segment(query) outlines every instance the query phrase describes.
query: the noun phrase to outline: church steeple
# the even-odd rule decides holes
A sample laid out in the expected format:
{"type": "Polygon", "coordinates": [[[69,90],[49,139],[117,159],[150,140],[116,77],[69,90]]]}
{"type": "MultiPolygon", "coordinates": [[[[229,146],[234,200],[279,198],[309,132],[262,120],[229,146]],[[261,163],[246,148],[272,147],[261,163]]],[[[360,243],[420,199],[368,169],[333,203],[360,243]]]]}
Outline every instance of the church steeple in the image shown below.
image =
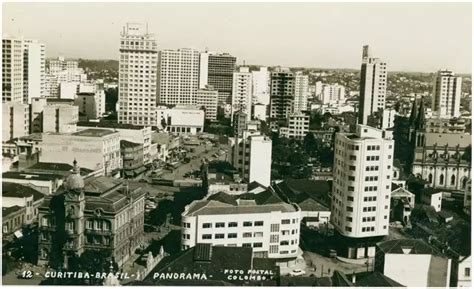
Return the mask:
{"type": "Polygon", "coordinates": [[[424,102],[423,97],[420,101],[420,104],[419,109],[415,123],[416,130],[417,129],[424,129],[425,127],[425,113],[424,102]]]}
{"type": "Polygon", "coordinates": [[[411,127],[414,123],[416,119],[417,115],[417,102],[416,97],[413,103],[411,113],[409,119],[409,124],[411,127]]]}

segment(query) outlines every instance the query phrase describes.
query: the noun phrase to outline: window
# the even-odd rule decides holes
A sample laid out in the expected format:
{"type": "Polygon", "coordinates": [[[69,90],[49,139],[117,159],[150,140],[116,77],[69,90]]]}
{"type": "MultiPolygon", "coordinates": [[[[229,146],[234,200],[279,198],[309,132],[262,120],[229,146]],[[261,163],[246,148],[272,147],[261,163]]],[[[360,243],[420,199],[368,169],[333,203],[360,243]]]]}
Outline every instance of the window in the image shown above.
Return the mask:
{"type": "Polygon", "coordinates": [[[270,238],[270,243],[278,243],[279,241],[279,235],[271,235],[270,238]]]}
{"type": "Polygon", "coordinates": [[[353,208],[349,206],[347,206],[347,211],[349,212],[353,212],[353,208]]]}
{"type": "Polygon", "coordinates": [[[269,253],[271,254],[275,254],[278,253],[279,249],[279,246],[277,245],[270,245],[269,249],[269,253]]]}
{"type": "Polygon", "coordinates": [[[254,235],[254,237],[263,237],[263,232],[255,232],[254,235]]]}
{"type": "Polygon", "coordinates": [[[289,245],[289,241],[282,241],[281,240],[280,245],[285,246],[285,245],[289,245]]]}
{"type": "Polygon", "coordinates": [[[349,201],[354,201],[354,198],[352,196],[348,196],[347,199],[349,201]]]}
{"type": "Polygon", "coordinates": [[[348,222],[352,222],[352,217],[346,217],[346,221],[348,222]]]}
{"type": "Polygon", "coordinates": [[[356,156],[355,155],[351,155],[350,158],[350,160],[356,160],[356,156]]]}
{"type": "Polygon", "coordinates": [[[225,234],[215,234],[215,239],[224,239],[225,238],[225,234]]]}
{"type": "Polygon", "coordinates": [[[348,186],[348,190],[349,192],[353,192],[354,191],[354,187],[352,186],[348,186]]]}
{"type": "Polygon", "coordinates": [[[229,222],[228,225],[228,227],[237,227],[238,225],[238,223],[236,222],[229,222]]]}
{"type": "Polygon", "coordinates": [[[345,228],[347,232],[351,232],[352,231],[351,227],[347,226],[345,228]]]}
{"type": "Polygon", "coordinates": [[[212,235],[210,234],[203,234],[202,237],[202,239],[212,239],[212,235]]]}
{"type": "Polygon", "coordinates": [[[251,227],[252,226],[252,222],[250,221],[245,221],[243,224],[244,227],[251,227]]]}
{"type": "Polygon", "coordinates": [[[271,224],[271,232],[279,232],[280,224],[271,224]]]}
{"type": "Polygon", "coordinates": [[[465,267],[464,272],[465,277],[470,277],[470,268],[466,268],[465,267]]]}
{"type": "Polygon", "coordinates": [[[262,221],[255,221],[254,224],[254,226],[263,226],[264,222],[262,221]]]}
{"type": "Polygon", "coordinates": [[[221,228],[225,227],[225,223],[223,222],[218,222],[220,223],[216,223],[215,226],[217,228],[221,228]]]}
{"type": "Polygon", "coordinates": [[[349,170],[354,171],[355,171],[356,167],[354,166],[349,166],[349,170]]]}
{"type": "Polygon", "coordinates": [[[247,238],[252,237],[252,233],[250,232],[244,232],[243,234],[243,238],[247,238]]]}
{"type": "Polygon", "coordinates": [[[255,248],[259,248],[263,247],[263,244],[261,243],[253,243],[253,247],[255,248]]]}
{"type": "Polygon", "coordinates": [[[355,177],[354,176],[350,176],[348,177],[349,181],[355,181],[355,177]]]}
{"type": "Polygon", "coordinates": [[[230,233],[226,236],[229,238],[237,238],[237,233],[230,233]]]}
{"type": "Polygon", "coordinates": [[[291,222],[291,220],[289,219],[284,219],[280,222],[283,224],[290,224],[291,222]]]}
{"type": "Polygon", "coordinates": [[[201,227],[206,228],[212,228],[212,223],[203,223],[203,226],[201,227]]]}
{"type": "Polygon", "coordinates": [[[242,247],[252,247],[252,244],[250,243],[244,243],[243,242],[242,247]]]}

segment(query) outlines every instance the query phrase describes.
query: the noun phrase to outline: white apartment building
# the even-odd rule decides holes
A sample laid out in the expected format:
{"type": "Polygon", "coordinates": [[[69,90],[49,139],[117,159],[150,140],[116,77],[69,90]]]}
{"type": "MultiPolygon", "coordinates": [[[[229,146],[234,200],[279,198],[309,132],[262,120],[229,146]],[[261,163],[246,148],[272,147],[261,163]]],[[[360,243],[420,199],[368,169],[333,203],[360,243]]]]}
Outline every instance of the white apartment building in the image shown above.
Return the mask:
{"type": "Polygon", "coordinates": [[[150,126],[156,122],[155,118],[156,114],[155,108],[157,103],[157,71],[158,55],[157,44],[153,34],[149,33],[147,25],[132,23],[127,23],[121,34],[120,45],[119,76],[118,119],[119,123],[150,126]]]}
{"type": "Polygon", "coordinates": [[[53,105],[47,105],[43,108],[42,119],[42,132],[47,133],[58,133],[63,134],[76,132],[77,127],[77,123],[79,119],[79,110],[78,106],[76,106],[65,104],[57,104],[53,105]]]}
{"type": "Polygon", "coordinates": [[[247,119],[250,120],[251,118],[252,92],[252,73],[250,73],[248,67],[240,67],[239,71],[233,73],[232,103],[231,120],[234,114],[239,111],[243,112],[247,115],[247,119]]]}
{"type": "Polygon", "coordinates": [[[451,71],[446,70],[442,71],[438,71],[435,77],[433,85],[432,104],[431,108],[434,113],[436,113],[439,118],[452,118],[460,116],[460,106],[461,92],[462,78],[457,76],[451,71]]]}
{"type": "Polygon", "coordinates": [[[288,121],[288,127],[284,127],[280,128],[280,135],[287,138],[294,138],[302,140],[306,135],[309,131],[309,125],[310,117],[311,116],[300,113],[296,113],[289,116],[288,121]]]}
{"type": "Polygon", "coordinates": [[[197,89],[196,100],[196,106],[202,109],[204,109],[205,113],[205,119],[213,121],[217,120],[218,100],[218,91],[211,86],[205,85],[204,88],[197,89]]]}
{"type": "Polygon", "coordinates": [[[315,95],[319,100],[322,93],[323,87],[323,83],[320,81],[319,81],[315,83],[315,95]]]}
{"type": "Polygon", "coordinates": [[[465,287],[472,288],[472,261],[471,256],[464,257],[460,256],[459,259],[458,265],[457,284],[458,287],[465,287]]]}
{"type": "Polygon", "coordinates": [[[121,168],[120,139],[120,134],[110,129],[87,129],[70,134],[52,133],[44,133],[42,137],[40,161],[42,162],[65,163],[69,164],[71,159],[80,159],[83,167],[96,171],[101,171],[105,175],[115,174],[121,168]]]}
{"type": "Polygon", "coordinates": [[[252,130],[244,130],[242,138],[236,138],[232,152],[232,164],[238,171],[241,176],[249,183],[255,181],[266,187],[270,186],[271,178],[272,141],[268,137],[260,135],[260,132],[252,130]]]}
{"type": "Polygon", "coordinates": [[[157,118],[156,126],[167,131],[172,133],[185,134],[194,134],[198,133],[203,132],[204,126],[204,118],[205,112],[198,107],[194,106],[184,106],[183,105],[174,107],[160,106],[156,107],[156,120],[157,118]]]}
{"type": "Polygon", "coordinates": [[[302,111],[307,110],[307,101],[309,93],[309,79],[308,75],[304,75],[303,72],[300,71],[295,73],[295,87],[294,104],[293,111],[294,113],[298,113],[302,111]]]}
{"type": "Polygon", "coordinates": [[[47,104],[47,99],[45,98],[33,98],[31,99],[30,110],[30,133],[42,133],[43,116],[43,112],[44,108],[47,104]]]}
{"type": "Polygon", "coordinates": [[[75,105],[79,107],[79,111],[85,115],[89,119],[100,119],[105,112],[105,92],[102,90],[98,90],[94,92],[81,92],[76,95],[75,105]]]}
{"type": "Polygon", "coordinates": [[[385,108],[385,104],[387,80],[387,74],[386,63],[378,58],[373,58],[369,50],[369,46],[367,45],[363,47],[360,88],[359,101],[359,118],[358,123],[363,124],[367,124],[368,118],[371,114],[379,110],[383,110],[385,108]]]}
{"type": "Polygon", "coordinates": [[[6,102],[2,103],[2,142],[4,142],[24,136],[29,135],[29,126],[30,122],[29,115],[29,106],[26,104],[22,104],[20,100],[20,102],[6,102]]]}
{"type": "Polygon", "coordinates": [[[24,71],[24,55],[23,51],[24,47],[23,41],[19,39],[4,37],[2,40],[2,102],[12,102],[21,103],[23,102],[24,88],[24,79],[23,75],[24,71]]]}
{"type": "MultiPolygon", "coordinates": [[[[358,124],[355,134],[340,133],[336,134],[335,145],[335,153],[333,173],[334,181],[332,195],[331,222],[342,236],[353,238],[359,238],[388,235],[389,227],[391,183],[393,174],[392,170],[394,143],[391,132],[381,130],[368,126],[358,124]]],[[[356,252],[349,250],[348,258],[364,258],[364,250],[356,252]]],[[[368,254],[373,256],[373,250],[368,254]]]]}
{"type": "Polygon", "coordinates": [[[45,82],[46,66],[45,49],[45,45],[34,40],[24,40],[24,74],[23,72],[24,80],[24,95],[23,99],[24,103],[31,104],[31,99],[38,97],[45,97],[45,82]]]}
{"type": "Polygon", "coordinates": [[[158,99],[159,104],[174,105],[192,105],[196,104],[196,95],[199,87],[200,53],[198,50],[190,48],[183,48],[176,50],[163,50],[159,52],[159,57],[158,64],[159,68],[158,79],[158,99]]]}
{"type": "Polygon", "coordinates": [[[396,116],[398,115],[397,111],[393,108],[387,108],[383,110],[382,121],[382,127],[380,128],[385,129],[392,128],[394,127],[394,123],[395,117],[396,116]]]}
{"type": "Polygon", "coordinates": [[[252,71],[252,76],[253,104],[261,103],[268,106],[270,103],[270,74],[267,67],[260,67],[260,71],[252,71]]]}
{"type": "Polygon", "coordinates": [[[320,96],[320,99],[323,104],[330,104],[328,105],[343,103],[345,102],[345,87],[341,85],[337,84],[324,84],[322,88],[322,92],[320,96]]]}
{"type": "Polygon", "coordinates": [[[219,246],[238,247],[252,247],[255,257],[275,259],[295,259],[298,255],[300,228],[301,210],[295,205],[282,202],[267,204],[257,204],[255,200],[247,200],[239,199],[233,204],[215,200],[197,200],[186,206],[182,216],[182,251],[192,247],[199,243],[208,243],[219,246]]]}

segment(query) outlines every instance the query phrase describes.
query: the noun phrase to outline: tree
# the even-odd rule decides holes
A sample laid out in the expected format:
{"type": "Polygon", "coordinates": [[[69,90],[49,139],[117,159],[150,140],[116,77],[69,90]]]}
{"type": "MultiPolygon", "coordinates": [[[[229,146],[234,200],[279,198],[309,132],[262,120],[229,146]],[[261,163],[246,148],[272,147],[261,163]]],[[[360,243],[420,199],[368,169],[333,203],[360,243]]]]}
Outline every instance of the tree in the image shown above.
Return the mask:
{"type": "Polygon", "coordinates": [[[471,165],[471,151],[472,149],[470,144],[468,147],[466,147],[462,156],[462,159],[468,162],[470,167],[471,165]]]}
{"type": "Polygon", "coordinates": [[[308,155],[313,156],[313,153],[316,149],[317,151],[317,143],[313,133],[307,133],[303,141],[303,146],[305,150],[308,155]]]}

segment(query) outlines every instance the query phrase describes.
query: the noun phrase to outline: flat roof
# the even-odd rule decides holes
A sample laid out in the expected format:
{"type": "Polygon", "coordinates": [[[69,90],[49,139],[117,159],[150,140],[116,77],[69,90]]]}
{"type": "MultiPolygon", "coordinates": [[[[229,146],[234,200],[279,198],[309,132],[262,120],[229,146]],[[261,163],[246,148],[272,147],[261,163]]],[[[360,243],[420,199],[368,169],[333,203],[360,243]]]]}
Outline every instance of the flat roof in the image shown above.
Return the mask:
{"type": "Polygon", "coordinates": [[[114,131],[106,129],[86,129],[73,133],[72,135],[76,136],[95,137],[101,137],[115,133],[114,131]]]}
{"type": "Polygon", "coordinates": [[[144,128],[144,126],[140,126],[131,124],[126,124],[118,123],[114,121],[110,121],[92,122],[88,122],[82,121],[84,122],[78,122],[76,126],[94,127],[107,128],[114,129],[112,128],[123,129],[131,129],[140,130],[144,128]]]}
{"type": "Polygon", "coordinates": [[[217,201],[212,201],[206,200],[204,201],[196,201],[191,204],[189,210],[186,212],[186,216],[211,215],[243,214],[254,214],[276,212],[295,212],[298,210],[291,205],[286,203],[267,204],[261,205],[250,205],[244,204],[235,206],[235,205],[228,204],[217,201]]]}
{"type": "Polygon", "coordinates": [[[1,175],[3,179],[17,179],[32,180],[49,181],[63,178],[63,175],[55,174],[38,173],[18,172],[5,172],[1,175]]]}

